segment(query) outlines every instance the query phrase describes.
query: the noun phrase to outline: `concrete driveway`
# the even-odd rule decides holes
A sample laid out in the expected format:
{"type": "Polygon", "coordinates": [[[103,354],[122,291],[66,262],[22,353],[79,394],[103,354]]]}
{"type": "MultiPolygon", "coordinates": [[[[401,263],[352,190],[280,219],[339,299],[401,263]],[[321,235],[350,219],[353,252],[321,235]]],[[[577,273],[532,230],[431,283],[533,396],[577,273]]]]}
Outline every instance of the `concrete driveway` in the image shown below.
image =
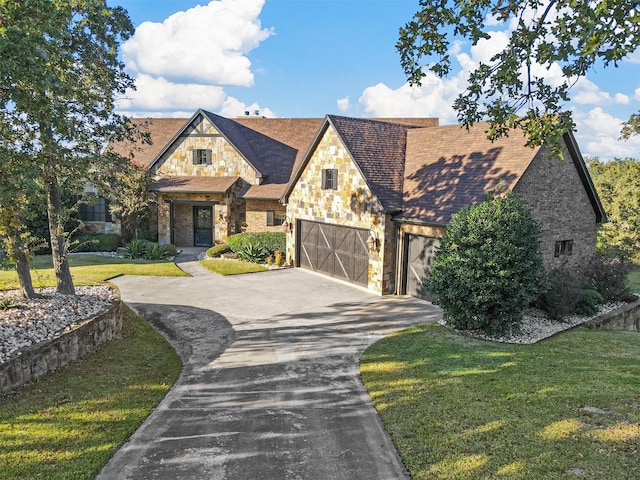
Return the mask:
{"type": "Polygon", "coordinates": [[[358,360],[367,346],[390,333],[414,324],[437,320],[441,312],[427,303],[408,298],[375,296],[365,291],[298,268],[225,278],[204,270],[196,261],[180,264],[193,278],[159,277],[122,277],[115,280],[125,302],[167,336],[179,353],[185,366],[177,383],[153,413],[96,477],[100,480],[129,479],[227,479],[381,480],[409,478],[359,379],[358,360]]]}

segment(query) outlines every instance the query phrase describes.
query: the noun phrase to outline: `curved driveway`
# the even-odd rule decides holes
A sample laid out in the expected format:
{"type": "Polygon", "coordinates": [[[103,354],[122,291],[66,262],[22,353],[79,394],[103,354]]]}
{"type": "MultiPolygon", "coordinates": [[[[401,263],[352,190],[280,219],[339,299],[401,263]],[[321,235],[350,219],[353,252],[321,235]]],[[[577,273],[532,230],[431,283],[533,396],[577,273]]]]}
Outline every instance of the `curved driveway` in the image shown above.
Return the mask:
{"type": "Polygon", "coordinates": [[[238,480],[267,479],[377,480],[409,478],[362,385],[358,371],[358,359],[366,347],[387,334],[414,324],[437,320],[440,311],[423,301],[393,296],[381,297],[298,268],[224,278],[207,271],[195,261],[180,265],[194,277],[121,277],[115,280],[126,303],[165,334],[182,357],[184,366],[181,376],[166,398],[96,477],[100,480],[129,479],[201,479],[238,480]]]}

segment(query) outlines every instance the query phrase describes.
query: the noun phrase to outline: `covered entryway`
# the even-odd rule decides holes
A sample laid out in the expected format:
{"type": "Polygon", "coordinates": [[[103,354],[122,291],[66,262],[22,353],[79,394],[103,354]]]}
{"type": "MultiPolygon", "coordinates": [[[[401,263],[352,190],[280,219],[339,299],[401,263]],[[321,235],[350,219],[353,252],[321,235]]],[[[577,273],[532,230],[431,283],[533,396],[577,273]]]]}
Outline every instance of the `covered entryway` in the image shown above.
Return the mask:
{"type": "Polygon", "coordinates": [[[360,229],[308,221],[298,221],[297,230],[297,246],[296,257],[298,266],[316,271],[354,283],[366,286],[368,285],[369,253],[367,245],[368,231],[360,229]]]}
{"type": "Polygon", "coordinates": [[[193,206],[193,213],[194,235],[194,246],[203,247],[207,247],[213,245],[213,215],[211,206],[193,206]]]}
{"type": "Polygon", "coordinates": [[[428,300],[434,299],[425,291],[423,285],[424,281],[428,279],[428,271],[432,263],[434,254],[440,243],[438,238],[411,234],[404,235],[403,250],[403,268],[402,289],[403,293],[428,300]]]}

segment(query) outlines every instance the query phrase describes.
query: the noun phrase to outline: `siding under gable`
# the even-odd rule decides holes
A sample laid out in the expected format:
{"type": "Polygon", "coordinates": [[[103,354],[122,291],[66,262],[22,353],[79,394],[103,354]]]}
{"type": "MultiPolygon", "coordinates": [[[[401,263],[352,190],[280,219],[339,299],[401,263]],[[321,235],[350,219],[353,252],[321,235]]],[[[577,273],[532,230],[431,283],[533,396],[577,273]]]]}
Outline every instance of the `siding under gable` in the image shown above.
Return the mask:
{"type": "Polygon", "coordinates": [[[544,147],[537,154],[513,190],[532,211],[533,215],[542,225],[543,231],[541,248],[545,265],[548,269],[563,266],[578,268],[591,260],[595,254],[597,229],[596,214],[570,154],[566,147],[563,148],[564,160],[550,158],[548,148],[544,147]],[[554,256],[555,241],[573,240],[573,255],[554,256]]]}
{"type": "Polygon", "coordinates": [[[167,150],[155,165],[152,174],[159,176],[239,176],[252,185],[260,184],[261,179],[256,171],[225,138],[215,127],[211,122],[202,115],[198,115],[194,120],[167,150]],[[194,149],[206,149],[211,150],[211,165],[193,165],[193,153],[194,149]]]}

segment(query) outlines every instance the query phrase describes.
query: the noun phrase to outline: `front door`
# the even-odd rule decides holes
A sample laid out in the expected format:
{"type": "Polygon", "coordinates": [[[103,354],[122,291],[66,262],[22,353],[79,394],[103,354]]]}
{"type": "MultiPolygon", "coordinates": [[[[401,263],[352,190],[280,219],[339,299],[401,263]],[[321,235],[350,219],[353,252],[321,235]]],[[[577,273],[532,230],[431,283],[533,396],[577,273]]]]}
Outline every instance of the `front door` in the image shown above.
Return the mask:
{"type": "Polygon", "coordinates": [[[213,245],[213,228],[212,207],[193,206],[194,232],[194,246],[198,246],[205,247],[213,245]]]}

